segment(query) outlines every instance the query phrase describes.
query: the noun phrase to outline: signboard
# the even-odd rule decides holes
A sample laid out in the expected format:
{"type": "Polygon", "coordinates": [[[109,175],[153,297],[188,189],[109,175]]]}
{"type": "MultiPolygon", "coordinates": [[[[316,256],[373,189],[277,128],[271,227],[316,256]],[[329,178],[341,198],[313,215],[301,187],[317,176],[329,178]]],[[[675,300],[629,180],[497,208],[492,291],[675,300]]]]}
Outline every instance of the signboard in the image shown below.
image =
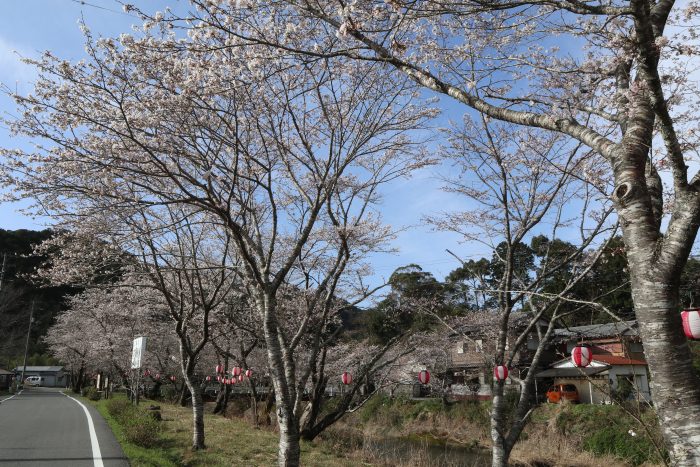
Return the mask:
{"type": "Polygon", "coordinates": [[[131,369],[140,369],[142,365],[142,358],[146,348],[146,337],[138,337],[133,340],[132,358],[131,369]]]}

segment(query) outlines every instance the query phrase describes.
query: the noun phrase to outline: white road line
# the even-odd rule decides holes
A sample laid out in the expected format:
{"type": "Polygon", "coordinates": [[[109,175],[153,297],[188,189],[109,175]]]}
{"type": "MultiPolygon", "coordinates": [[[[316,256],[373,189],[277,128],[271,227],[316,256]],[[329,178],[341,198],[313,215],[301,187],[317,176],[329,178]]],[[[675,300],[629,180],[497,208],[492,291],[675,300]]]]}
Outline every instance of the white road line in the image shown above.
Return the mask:
{"type": "Polygon", "coordinates": [[[85,405],[78,400],[62,392],[62,394],[71,399],[81,406],[87,418],[90,435],[91,446],[92,448],[92,453],[95,467],[104,467],[104,466],[99,445],[92,418],[89,411],[85,405]]]}
{"type": "Polygon", "coordinates": [[[7,398],[0,400],[0,403],[4,402],[13,398],[19,395],[21,395],[22,391],[19,391],[19,392],[7,398]]]}

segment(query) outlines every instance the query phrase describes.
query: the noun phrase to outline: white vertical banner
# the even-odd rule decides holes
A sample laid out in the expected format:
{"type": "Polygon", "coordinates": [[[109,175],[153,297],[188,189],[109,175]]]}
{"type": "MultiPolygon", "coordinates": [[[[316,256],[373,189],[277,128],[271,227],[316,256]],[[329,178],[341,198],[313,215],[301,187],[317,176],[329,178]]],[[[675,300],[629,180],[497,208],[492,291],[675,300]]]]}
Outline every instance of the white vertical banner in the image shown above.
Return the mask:
{"type": "Polygon", "coordinates": [[[146,348],[146,337],[138,337],[133,340],[132,358],[131,369],[140,369],[142,365],[142,358],[146,348]]]}

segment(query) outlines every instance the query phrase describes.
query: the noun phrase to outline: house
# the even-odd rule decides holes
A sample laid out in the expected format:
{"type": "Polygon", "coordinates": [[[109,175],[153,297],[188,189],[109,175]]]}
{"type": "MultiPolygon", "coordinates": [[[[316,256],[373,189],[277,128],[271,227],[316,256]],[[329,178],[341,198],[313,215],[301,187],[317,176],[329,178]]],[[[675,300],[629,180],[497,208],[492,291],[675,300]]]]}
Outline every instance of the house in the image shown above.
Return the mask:
{"type": "Polygon", "coordinates": [[[25,379],[30,376],[38,376],[42,378],[41,386],[50,387],[67,387],[68,383],[68,376],[62,366],[29,366],[25,367],[21,366],[15,368],[13,371],[18,378],[22,376],[22,371],[24,367],[24,377],[25,379]]]}
{"type": "MultiPolygon", "coordinates": [[[[493,374],[494,337],[488,338],[486,332],[490,327],[481,324],[473,324],[460,327],[459,332],[450,336],[451,346],[447,351],[447,362],[445,376],[450,386],[451,394],[454,398],[476,400],[489,400],[492,396],[493,374]]],[[[525,329],[531,318],[528,314],[520,313],[514,314],[511,318],[509,329],[509,341],[514,341],[521,332],[525,329]]],[[[520,372],[528,368],[532,354],[531,349],[525,346],[514,358],[513,363],[509,369],[514,376],[520,376],[520,372]]],[[[519,386],[508,379],[506,383],[506,390],[519,390],[519,386]]]]}
{"type": "Polygon", "coordinates": [[[14,375],[15,374],[11,372],[0,368],[0,390],[7,390],[11,386],[14,375]]]}
{"type": "Polygon", "coordinates": [[[574,384],[577,388],[582,403],[609,403],[614,397],[620,399],[638,399],[651,402],[648,370],[636,321],[625,321],[556,329],[549,352],[550,360],[554,360],[548,368],[536,374],[538,396],[542,396],[550,384],[574,384]],[[590,366],[583,368],[576,368],[570,358],[571,352],[575,345],[586,344],[591,348],[593,357],[590,366]]]}

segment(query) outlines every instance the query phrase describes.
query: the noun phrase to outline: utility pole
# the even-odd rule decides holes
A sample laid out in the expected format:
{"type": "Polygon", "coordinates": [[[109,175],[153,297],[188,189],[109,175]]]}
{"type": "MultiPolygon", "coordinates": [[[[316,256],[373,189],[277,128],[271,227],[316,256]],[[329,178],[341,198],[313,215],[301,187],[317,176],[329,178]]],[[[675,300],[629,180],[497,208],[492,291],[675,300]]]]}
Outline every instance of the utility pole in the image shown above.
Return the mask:
{"type": "Polygon", "coordinates": [[[27,334],[25,345],[24,362],[20,381],[22,385],[24,384],[25,374],[27,361],[28,349],[30,334],[31,329],[33,321],[33,315],[35,304],[34,298],[31,303],[30,314],[30,319],[27,334]]]}
{"type": "Polygon", "coordinates": [[[2,268],[0,271],[0,292],[2,289],[3,283],[6,267],[7,257],[7,253],[4,253],[3,256],[2,268]]]}

